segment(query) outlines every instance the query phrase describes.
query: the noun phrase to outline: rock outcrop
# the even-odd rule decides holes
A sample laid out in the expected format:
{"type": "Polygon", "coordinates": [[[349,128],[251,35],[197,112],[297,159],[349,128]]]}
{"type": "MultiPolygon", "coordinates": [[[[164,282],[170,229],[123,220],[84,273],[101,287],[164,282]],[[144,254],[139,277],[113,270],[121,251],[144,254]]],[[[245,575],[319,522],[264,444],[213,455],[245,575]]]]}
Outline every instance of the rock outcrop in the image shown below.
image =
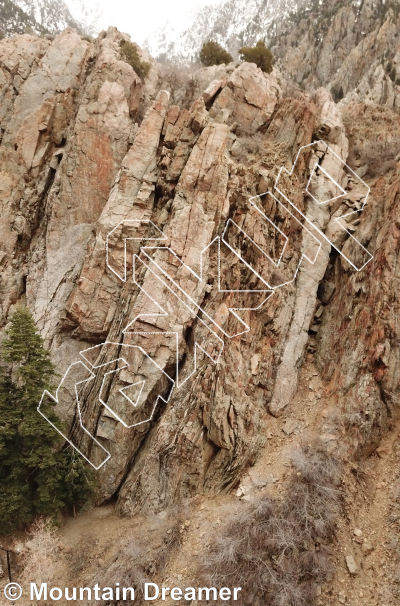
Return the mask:
{"type": "Polygon", "coordinates": [[[187,29],[181,32],[173,30],[169,24],[148,38],[147,45],[155,55],[159,54],[166,59],[177,58],[186,61],[197,61],[203,40],[214,39],[230,52],[234,58],[238,58],[240,46],[252,46],[259,40],[265,40],[275,58],[275,65],[281,72],[286,85],[291,91],[295,83],[305,91],[316,90],[321,86],[331,89],[335,99],[346,98],[355,101],[368,101],[385,105],[396,111],[400,106],[400,42],[398,34],[400,26],[400,6],[398,1],[364,0],[323,0],[269,0],[255,0],[250,3],[245,0],[225,0],[215,6],[207,6],[200,8],[187,29]]]}
{"type": "Polygon", "coordinates": [[[201,70],[202,91],[188,107],[171,104],[169,93],[156,87],[162,76],[154,65],[145,85],[119,54],[120,33],[112,29],[91,44],[69,29],[51,41],[27,35],[0,42],[2,99],[0,257],[1,327],[5,326],[15,306],[23,302],[31,309],[61,374],[81,359],[79,414],[74,403],[74,380],[60,396],[58,406],[70,440],[99,470],[99,503],[117,496],[119,512],[129,514],[140,509],[160,510],[183,497],[232,489],[255,459],[269,418],[284,415],[296,392],[299,375],[307,352],[315,355],[327,397],[343,417],[356,454],[365,455],[375,448],[397,404],[398,382],[398,314],[399,166],[394,153],[385,173],[376,178],[368,174],[367,148],[374,138],[374,111],[379,113],[388,149],[400,131],[400,119],[388,107],[377,110],[355,101],[335,105],[328,90],[321,88],[312,95],[283,96],[277,76],[264,74],[253,63],[201,70]]]}
{"type": "Polygon", "coordinates": [[[337,99],[344,98],[355,101],[363,101],[382,104],[397,111],[400,106],[400,42],[398,37],[400,13],[398,3],[383,3],[370,0],[361,3],[353,2],[338,3],[333,0],[319,5],[314,2],[307,8],[302,8],[288,20],[278,27],[278,34],[273,41],[272,50],[279,59],[278,63],[284,73],[307,90],[321,86],[329,87],[337,99]]]}

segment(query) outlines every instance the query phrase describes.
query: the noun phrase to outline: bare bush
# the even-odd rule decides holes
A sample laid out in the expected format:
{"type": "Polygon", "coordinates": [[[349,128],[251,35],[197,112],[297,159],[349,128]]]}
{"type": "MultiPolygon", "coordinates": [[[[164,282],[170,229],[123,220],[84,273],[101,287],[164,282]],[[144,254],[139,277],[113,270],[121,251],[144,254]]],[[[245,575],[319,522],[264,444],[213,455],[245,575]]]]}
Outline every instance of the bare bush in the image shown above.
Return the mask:
{"type": "Polygon", "coordinates": [[[282,99],[295,99],[309,103],[310,99],[309,95],[298,85],[296,81],[288,79],[281,83],[282,95],[282,99]]]}
{"type": "Polygon", "coordinates": [[[330,578],[332,570],[328,544],[333,539],[336,520],[340,505],[340,493],[338,489],[341,466],[339,460],[326,452],[320,443],[316,442],[311,446],[307,446],[293,456],[294,473],[289,483],[285,499],[281,500],[265,497],[256,500],[244,510],[231,516],[212,550],[202,557],[199,574],[200,580],[215,586],[232,586],[233,582],[242,587],[238,601],[242,606],[312,606],[316,593],[316,585],[330,578]]]}
{"type": "Polygon", "coordinates": [[[21,556],[23,570],[20,578],[22,584],[28,584],[33,581],[38,584],[44,582],[50,582],[55,573],[57,557],[59,550],[59,542],[55,535],[56,529],[49,519],[39,518],[30,526],[28,531],[29,541],[17,543],[16,550],[21,556]]]}
{"type": "Polygon", "coordinates": [[[162,64],[161,83],[161,88],[170,91],[171,103],[187,108],[189,108],[195,97],[195,96],[200,94],[198,81],[194,72],[190,67],[176,63],[170,62],[166,62],[162,64]]]}
{"type": "Polygon", "coordinates": [[[367,166],[367,174],[373,177],[382,176],[395,167],[396,163],[399,159],[400,149],[400,141],[394,137],[391,141],[385,140],[377,140],[364,145],[360,143],[354,145],[351,149],[348,160],[348,164],[352,168],[367,166]]]}
{"type": "MultiPolygon", "coordinates": [[[[123,604],[139,606],[145,603],[143,593],[144,584],[149,578],[161,580],[168,560],[175,551],[180,548],[184,516],[183,510],[175,512],[173,519],[159,524],[158,532],[152,532],[148,534],[141,532],[139,536],[134,532],[119,543],[117,554],[113,555],[113,562],[100,572],[106,586],[112,587],[117,582],[124,587],[131,587],[135,589],[135,600],[124,600],[123,604]]],[[[93,582],[99,577],[97,572],[93,582]]],[[[117,601],[112,605],[121,603],[117,601]]]]}
{"type": "Polygon", "coordinates": [[[265,151],[265,137],[260,133],[255,133],[250,135],[243,129],[237,129],[238,138],[232,148],[232,154],[235,159],[242,164],[245,164],[250,162],[254,156],[262,155],[265,151]]]}

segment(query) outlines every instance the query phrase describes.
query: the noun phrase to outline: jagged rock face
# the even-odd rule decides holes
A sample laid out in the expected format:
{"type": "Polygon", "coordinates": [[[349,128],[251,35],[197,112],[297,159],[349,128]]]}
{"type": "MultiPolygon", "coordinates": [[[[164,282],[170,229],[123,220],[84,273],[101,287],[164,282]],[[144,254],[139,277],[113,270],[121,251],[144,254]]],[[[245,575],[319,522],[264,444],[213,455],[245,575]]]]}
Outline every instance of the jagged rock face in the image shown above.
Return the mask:
{"type": "Polygon", "coordinates": [[[345,0],[323,0],[272,1],[256,0],[227,0],[216,6],[206,6],[197,13],[190,28],[183,32],[175,32],[169,25],[148,40],[148,46],[155,55],[159,54],[165,59],[177,58],[196,61],[203,42],[209,39],[218,40],[237,60],[239,47],[253,45],[259,40],[265,40],[276,59],[276,66],[282,73],[289,86],[295,83],[307,91],[315,91],[320,85],[332,89],[335,99],[345,98],[353,102],[366,101],[382,104],[394,110],[400,109],[400,5],[398,0],[393,2],[345,0]]]}
{"type": "Polygon", "coordinates": [[[10,0],[1,3],[0,10],[0,31],[3,36],[11,36],[15,34],[22,34],[28,31],[43,34],[54,34],[63,30],[67,27],[74,27],[79,28],[82,32],[82,27],[79,21],[74,18],[66,4],[61,0],[10,0]]]}
{"type": "Polygon", "coordinates": [[[277,23],[281,23],[293,12],[308,4],[309,0],[255,0],[227,0],[213,5],[207,3],[193,15],[193,21],[188,28],[183,31],[170,21],[148,38],[146,44],[152,54],[163,60],[174,58],[197,61],[200,49],[205,40],[214,39],[227,48],[233,56],[237,56],[238,50],[241,46],[254,43],[274,31],[277,23]]]}
{"type": "Polygon", "coordinates": [[[382,104],[396,110],[400,108],[400,40],[398,36],[400,25],[400,5],[396,3],[383,3],[371,0],[360,3],[350,2],[340,3],[329,1],[310,9],[310,15],[301,10],[290,20],[282,26],[272,47],[273,52],[279,59],[278,63],[284,74],[288,75],[307,90],[321,85],[330,87],[338,98],[348,95],[353,102],[362,100],[382,104]]]}
{"type": "MultiPolygon", "coordinates": [[[[153,67],[146,86],[119,56],[120,34],[112,29],[92,45],[69,29],[52,42],[27,36],[1,42],[3,111],[1,155],[1,326],[5,325],[16,304],[25,302],[33,313],[61,374],[80,359],[60,393],[57,407],[72,443],[99,468],[99,502],[118,495],[118,509],[125,514],[144,508],[158,510],[182,497],[232,488],[255,458],[269,414],[283,415],[296,392],[299,373],[307,351],[315,352],[328,397],[349,417],[348,428],[359,433],[357,452],[363,455],[376,445],[387,424],[389,395],[397,391],[397,288],[391,276],[396,275],[399,195],[394,158],[388,174],[373,182],[367,209],[358,215],[369,188],[344,163],[351,155],[353,171],[369,170],[356,162],[374,133],[372,113],[364,115],[371,132],[353,118],[366,106],[335,105],[328,91],[320,88],[313,97],[284,98],[275,75],[265,75],[252,64],[201,71],[204,93],[187,108],[171,104],[167,91],[157,91],[158,68],[153,67]],[[140,125],[135,123],[139,101],[150,106],[140,125]],[[79,416],[74,399],[74,384],[79,382],[79,416]]],[[[391,121],[387,142],[400,130],[397,115],[382,109],[381,124],[391,121]]]]}
{"type": "MultiPolygon", "coordinates": [[[[383,143],[388,140],[394,149],[393,156],[397,156],[392,165],[397,168],[386,177],[378,176],[373,183],[370,202],[366,207],[365,216],[357,229],[358,239],[364,246],[373,243],[374,258],[361,273],[352,273],[337,261],[329,266],[319,292],[328,285],[334,293],[331,304],[324,308],[318,339],[316,358],[328,391],[332,390],[335,398],[342,399],[345,419],[353,434],[353,445],[355,452],[365,456],[371,453],[379,443],[383,426],[395,415],[398,404],[399,380],[398,370],[399,364],[398,329],[398,272],[397,263],[399,247],[399,149],[395,146],[400,134],[400,117],[379,107],[357,105],[344,105],[344,120],[349,126],[350,149],[362,141],[371,156],[378,131],[383,143]]],[[[380,165],[384,167],[384,154],[379,152],[380,165]]]]}

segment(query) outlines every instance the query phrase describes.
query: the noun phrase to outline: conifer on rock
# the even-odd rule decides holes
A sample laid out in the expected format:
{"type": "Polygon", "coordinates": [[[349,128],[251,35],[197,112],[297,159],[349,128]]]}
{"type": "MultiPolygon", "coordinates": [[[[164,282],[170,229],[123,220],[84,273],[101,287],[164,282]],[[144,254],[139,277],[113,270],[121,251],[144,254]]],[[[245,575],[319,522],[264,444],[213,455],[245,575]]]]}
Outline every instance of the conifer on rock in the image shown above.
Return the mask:
{"type": "Polygon", "coordinates": [[[269,48],[268,49],[263,41],[258,41],[254,47],[243,47],[239,49],[239,53],[241,60],[246,62],[255,63],[262,71],[267,73],[271,73],[273,68],[273,56],[269,48]]]}
{"type": "Polygon", "coordinates": [[[202,64],[208,67],[214,65],[227,64],[233,61],[233,57],[217,42],[213,40],[210,40],[203,44],[200,53],[200,60],[202,64]]]}

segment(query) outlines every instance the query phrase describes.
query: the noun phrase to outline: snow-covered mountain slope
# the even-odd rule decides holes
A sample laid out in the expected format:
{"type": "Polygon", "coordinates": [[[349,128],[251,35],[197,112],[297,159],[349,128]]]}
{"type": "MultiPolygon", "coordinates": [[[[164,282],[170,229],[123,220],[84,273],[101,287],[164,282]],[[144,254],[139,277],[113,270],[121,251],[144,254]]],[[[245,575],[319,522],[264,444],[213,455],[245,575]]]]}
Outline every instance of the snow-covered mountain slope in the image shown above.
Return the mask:
{"type": "Polygon", "coordinates": [[[0,0],[0,30],[4,36],[9,36],[15,34],[20,34],[26,31],[33,31],[37,33],[56,33],[70,26],[82,31],[81,25],[72,15],[66,4],[61,0],[0,0]]]}
{"type": "Polygon", "coordinates": [[[90,2],[86,2],[83,0],[66,0],[66,4],[74,19],[78,22],[85,33],[92,36],[97,35],[101,29],[100,22],[103,14],[103,10],[100,6],[99,2],[96,0],[90,2]]]}
{"type": "Polygon", "coordinates": [[[6,37],[32,31],[38,34],[55,34],[69,27],[73,27],[83,34],[94,35],[98,33],[100,29],[98,23],[101,16],[101,10],[97,0],[88,4],[81,0],[45,0],[0,0],[0,32],[6,37]]]}
{"type": "Polygon", "coordinates": [[[195,16],[192,26],[179,33],[166,26],[148,41],[148,46],[153,55],[160,59],[197,60],[202,44],[209,39],[214,39],[227,48],[236,60],[239,47],[263,40],[269,45],[275,58],[275,65],[290,85],[311,92],[322,86],[328,87],[337,101],[348,95],[386,105],[396,110],[400,109],[400,0],[226,0],[218,6],[206,6],[195,16]]]}
{"type": "Polygon", "coordinates": [[[161,58],[176,58],[190,60],[195,60],[203,42],[208,39],[213,39],[226,46],[233,55],[237,54],[237,50],[245,44],[252,43],[260,38],[268,40],[274,37],[277,27],[292,13],[309,4],[309,0],[226,0],[217,6],[207,5],[197,12],[190,27],[182,31],[177,31],[173,23],[168,23],[147,40],[147,47],[152,54],[161,58]]]}

